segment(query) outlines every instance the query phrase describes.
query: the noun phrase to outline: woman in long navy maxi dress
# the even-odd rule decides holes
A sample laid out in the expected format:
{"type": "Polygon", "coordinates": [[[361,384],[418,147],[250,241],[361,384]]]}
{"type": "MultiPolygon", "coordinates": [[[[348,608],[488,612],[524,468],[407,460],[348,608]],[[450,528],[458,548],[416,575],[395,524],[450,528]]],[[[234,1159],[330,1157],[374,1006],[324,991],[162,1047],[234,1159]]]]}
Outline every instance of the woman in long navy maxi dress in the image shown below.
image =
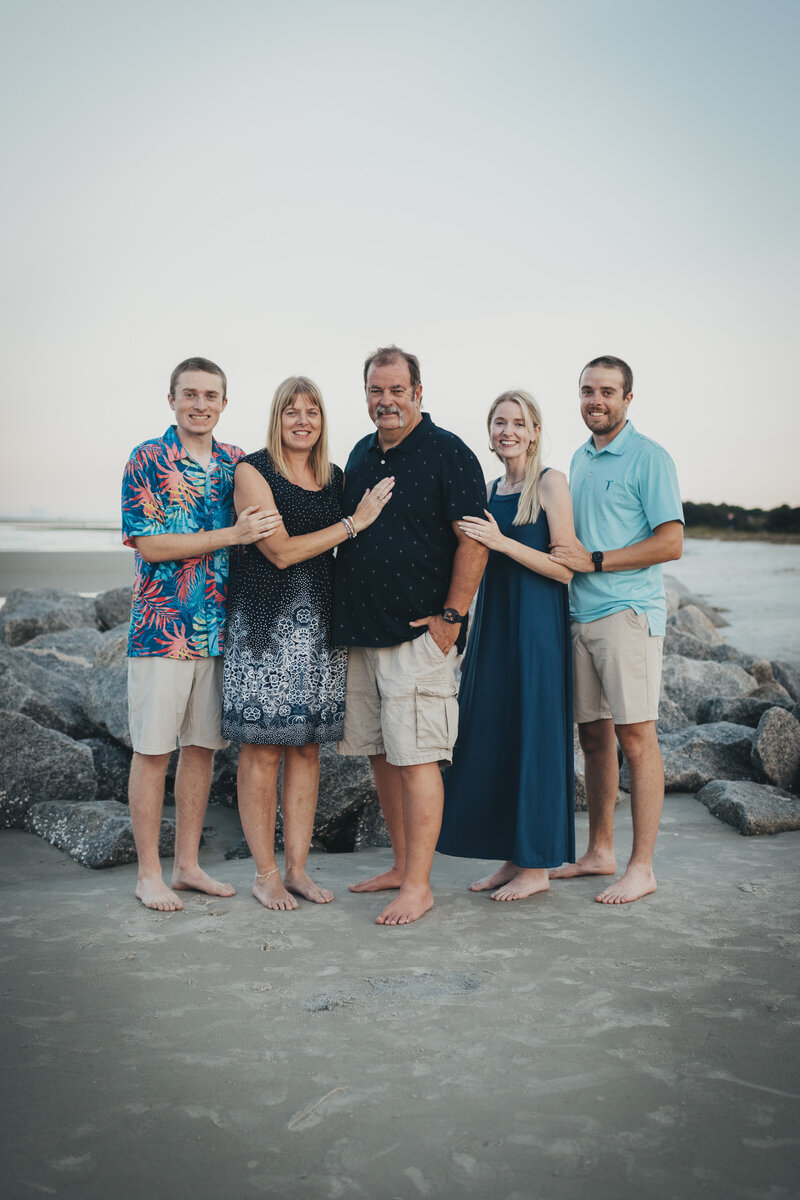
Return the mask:
{"type": "Polygon", "coordinates": [[[493,890],[493,900],[515,900],[549,888],[547,869],[574,859],[571,648],[567,588],[571,573],[548,559],[550,541],[574,536],[571,505],[565,475],[540,467],[541,418],[534,399],[524,392],[503,393],[493,404],[487,421],[493,450],[505,464],[505,474],[491,485],[486,519],[470,518],[461,522],[464,531],[490,548],[490,557],[480,589],[464,663],[459,695],[460,724],[452,765],[445,773],[445,809],[438,851],[454,856],[506,860],[497,871],[471,885],[473,890],[493,890]],[[513,524],[519,510],[525,523],[513,524]]]}

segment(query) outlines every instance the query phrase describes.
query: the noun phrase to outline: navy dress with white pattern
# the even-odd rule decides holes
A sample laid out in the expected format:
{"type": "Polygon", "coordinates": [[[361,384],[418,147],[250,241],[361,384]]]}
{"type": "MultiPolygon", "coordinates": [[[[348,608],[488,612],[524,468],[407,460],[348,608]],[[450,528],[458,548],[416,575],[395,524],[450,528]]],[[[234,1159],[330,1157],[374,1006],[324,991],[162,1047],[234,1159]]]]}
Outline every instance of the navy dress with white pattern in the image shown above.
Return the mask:
{"type": "MultiPolygon", "coordinates": [[[[459,693],[459,732],[451,766],[444,772],[445,804],[438,851],[453,856],[511,861],[520,868],[548,868],[574,860],[573,733],[570,625],[567,586],[527,568],[501,553],[492,550],[478,595],[474,621],[466,650],[459,693]]],[[[488,507],[503,534],[543,553],[549,553],[550,533],[544,510],[533,524],[514,526],[518,494],[498,495],[495,480],[488,507]]]]}
{"type": "MultiPolygon", "coordinates": [[[[233,558],[224,659],[222,735],[233,741],[273,745],[300,745],[341,740],[345,705],[347,648],[333,646],[331,636],[335,558],[333,550],[280,570],[267,559],[255,545],[247,545],[233,558]]],[[[308,534],[333,525],[342,517],[343,472],[334,465],[331,482],[318,493],[299,487],[277,472],[267,451],[261,449],[242,460],[259,470],[269,485],[289,536],[308,534]]]]}

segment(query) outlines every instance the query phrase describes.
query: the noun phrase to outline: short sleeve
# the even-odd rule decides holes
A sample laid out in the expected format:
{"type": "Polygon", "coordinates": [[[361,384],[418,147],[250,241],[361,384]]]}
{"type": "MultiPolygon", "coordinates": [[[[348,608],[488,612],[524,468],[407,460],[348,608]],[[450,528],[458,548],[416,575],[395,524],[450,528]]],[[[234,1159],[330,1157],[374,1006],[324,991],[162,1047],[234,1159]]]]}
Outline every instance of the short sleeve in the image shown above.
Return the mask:
{"type": "Polygon", "coordinates": [[[122,525],[122,539],[125,546],[135,549],[135,537],[164,533],[165,514],[162,501],[151,474],[149,461],[138,448],[133,453],[127,462],[123,476],[121,499],[122,525]]]}
{"type": "Polygon", "coordinates": [[[444,480],[444,508],[446,518],[452,522],[467,516],[482,516],[486,503],[485,481],[482,469],[476,455],[458,438],[450,434],[443,458],[444,480]]]}
{"type": "Polygon", "coordinates": [[[676,521],[685,522],[676,469],[673,461],[669,454],[660,446],[654,446],[651,453],[645,470],[640,475],[640,499],[647,520],[652,530],[665,522],[676,521]]]}

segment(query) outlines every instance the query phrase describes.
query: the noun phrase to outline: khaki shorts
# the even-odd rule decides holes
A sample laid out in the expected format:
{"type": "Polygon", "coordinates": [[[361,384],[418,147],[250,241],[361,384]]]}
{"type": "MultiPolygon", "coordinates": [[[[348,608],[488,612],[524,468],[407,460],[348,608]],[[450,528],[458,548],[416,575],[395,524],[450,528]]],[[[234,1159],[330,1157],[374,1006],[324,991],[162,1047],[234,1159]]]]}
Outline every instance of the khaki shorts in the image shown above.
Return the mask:
{"type": "Polygon", "coordinates": [[[657,720],[664,637],[650,635],[647,616],[629,608],[589,623],[572,622],[574,718],[580,724],[613,717],[615,724],[629,724],[657,720]]]}
{"type": "Polygon", "coordinates": [[[128,691],[129,725],[133,748],[137,753],[155,755],[172,752],[177,746],[192,745],[213,749],[223,749],[229,744],[221,735],[222,656],[184,660],[153,656],[128,658],[128,691]]]}
{"type": "Polygon", "coordinates": [[[453,669],[457,653],[454,647],[445,655],[426,629],[422,636],[392,647],[349,647],[345,716],[343,736],[336,749],[343,755],[385,755],[390,765],[409,766],[433,762],[450,763],[458,729],[457,691],[453,669]]]}

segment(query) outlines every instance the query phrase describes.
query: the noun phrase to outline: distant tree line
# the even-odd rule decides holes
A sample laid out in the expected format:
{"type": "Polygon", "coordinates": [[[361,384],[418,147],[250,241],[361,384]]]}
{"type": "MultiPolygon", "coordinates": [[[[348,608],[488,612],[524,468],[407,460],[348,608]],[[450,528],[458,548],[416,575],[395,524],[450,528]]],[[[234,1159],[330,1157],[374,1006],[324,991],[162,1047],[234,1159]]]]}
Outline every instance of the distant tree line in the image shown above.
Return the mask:
{"type": "Polygon", "coordinates": [[[687,528],[702,527],[748,531],[762,531],[778,533],[800,533],[800,508],[793,508],[785,504],[770,510],[764,510],[760,508],[746,509],[735,505],[703,503],[698,504],[684,500],[684,513],[687,528]]]}

